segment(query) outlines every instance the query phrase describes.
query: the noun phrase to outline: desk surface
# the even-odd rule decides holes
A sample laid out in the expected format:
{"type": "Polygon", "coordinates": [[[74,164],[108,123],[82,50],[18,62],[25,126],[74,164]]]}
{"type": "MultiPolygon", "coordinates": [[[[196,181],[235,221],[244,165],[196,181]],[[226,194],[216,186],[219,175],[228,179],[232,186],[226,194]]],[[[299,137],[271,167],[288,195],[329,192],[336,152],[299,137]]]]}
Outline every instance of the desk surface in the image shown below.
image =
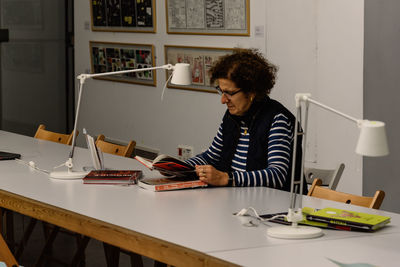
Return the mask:
{"type": "MultiPolygon", "coordinates": [[[[330,240],[340,240],[352,238],[369,238],[387,234],[400,232],[400,215],[386,212],[351,206],[355,210],[392,216],[392,224],[373,234],[341,231],[324,231],[324,236],[315,240],[283,240],[267,237],[265,233],[267,226],[251,227],[242,226],[250,219],[231,215],[242,208],[251,206],[261,213],[269,213],[285,211],[289,205],[289,197],[287,192],[262,187],[254,188],[215,188],[162,192],[152,192],[133,186],[84,185],[81,180],[55,180],[43,173],[15,161],[0,161],[0,205],[34,217],[65,226],[61,220],[53,219],[54,213],[50,216],[36,212],[31,208],[25,208],[11,202],[18,196],[21,201],[32,200],[35,205],[47,205],[62,213],[59,217],[69,221],[76,215],[83,215],[86,219],[73,225],[70,229],[92,237],[174,265],[184,264],[182,258],[176,259],[170,257],[173,253],[167,249],[163,252],[165,246],[174,245],[175,252],[183,257],[189,255],[196,258],[199,265],[226,264],[225,260],[242,265],[254,265],[254,260],[245,261],[228,256],[239,251],[245,255],[253,253],[260,250],[284,252],[284,247],[302,247],[304,243],[316,244],[330,240]],[[154,249],[141,247],[142,238],[152,241],[153,246],[155,241],[164,241],[154,249]],[[108,227],[98,227],[96,233],[88,227],[93,223],[92,218],[97,223],[106,223],[108,227]],[[207,256],[213,256],[223,261],[207,262],[207,256]],[[134,236],[127,241],[124,236],[134,236]],[[176,252],[180,248],[187,248],[180,252],[176,252]]],[[[0,131],[0,150],[19,153],[24,161],[34,161],[39,168],[49,170],[65,161],[68,157],[69,147],[64,145],[0,131]]],[[[142,169],[147,178],[158,174],[145,169],[135,160],[105,154],[105,164],[107,168],[120,169],[142,169]]],[[[304,196],[302,205],[318,208],[329,206],[350,209],[343,204],[312,198],[304,196]]],[[[78,147],[75,152],[74,162],[77,169],[91,165],[88,151],[78,147]]],[[[263,257],[255,262],[274,263],[273,259],[263,257]]]]}
{"type": "Polygon", "coordinates": [[[245,266],[262,266],[262,263],[268,263],[263,266],[301,266],[314,267],[329,266],[333,267],[338,265],[333,264],[329,259],[345,264],[353,264],[357,263],[370,264],[373,266],[386,267],[391,267],[398,266],[400,261],[400,250],[399,245],[400,237],[400,233],[390,233],[380,235],[370,234],[358,237],[331,240],[317,239],[310,242],[302,242],[269,247],[262,247],[239,250],[210,253],[217,257],[245,266]]]}

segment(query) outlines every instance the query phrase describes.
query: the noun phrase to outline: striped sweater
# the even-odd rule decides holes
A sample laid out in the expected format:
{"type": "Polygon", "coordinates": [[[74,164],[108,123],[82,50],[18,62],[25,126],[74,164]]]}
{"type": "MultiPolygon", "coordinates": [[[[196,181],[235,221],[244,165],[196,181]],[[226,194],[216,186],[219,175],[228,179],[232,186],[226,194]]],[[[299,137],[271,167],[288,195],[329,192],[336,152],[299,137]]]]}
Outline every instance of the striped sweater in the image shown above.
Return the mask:
{"type": "MultiPolygon", "coordinates": [[[[281,189],[286,179],[290,179],[290,175],[288,172],[291,152],[290,145],[293,140],[293,128],[289,119],[284,114],[277,114],[274,118],[268,135],[268,157],[266,160],[268,161],[267,168],[261,170],[251,171],[246,171],[246,162],[250,135],[247,127],[244,122],[241,122],[240,137],[231,165],[233,172],[233,186],[264,186],[281,189]]],[[[203,153],[187,160],[187,163],[193,165],[209,165],[219,161],[222,148],[223,135],[221,130],[222,124],[219,129],[210,147],[203,153]]]]}

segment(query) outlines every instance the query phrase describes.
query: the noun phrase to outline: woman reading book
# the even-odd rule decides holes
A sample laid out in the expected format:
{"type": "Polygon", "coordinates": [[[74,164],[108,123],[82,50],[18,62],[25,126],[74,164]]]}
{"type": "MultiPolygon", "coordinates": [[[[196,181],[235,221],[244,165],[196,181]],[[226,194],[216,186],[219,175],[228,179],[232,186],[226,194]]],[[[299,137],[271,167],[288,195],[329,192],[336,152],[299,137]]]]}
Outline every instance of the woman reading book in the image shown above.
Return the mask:
{"type": "MultiPolygon", "coordinates": [[[[294,115],[277,101],[268,97],[275,83],[277,67],[266,60],[258,50],[246,49],[236,49],[233,54],[221,57],[210,70],[211,82],[219,84],[215,88],[221,96],[221,103],[226,105],[227,109],[217,133],[209,149],[203,153],[185,161],[195,167],[200,180],[214,186],[265,186],[283,190],[290,191],[292,160],[292,152],[294,132],[294,115]]],[[[299,142],[297,162],[301,162],[301,138],[299,142]]]]}

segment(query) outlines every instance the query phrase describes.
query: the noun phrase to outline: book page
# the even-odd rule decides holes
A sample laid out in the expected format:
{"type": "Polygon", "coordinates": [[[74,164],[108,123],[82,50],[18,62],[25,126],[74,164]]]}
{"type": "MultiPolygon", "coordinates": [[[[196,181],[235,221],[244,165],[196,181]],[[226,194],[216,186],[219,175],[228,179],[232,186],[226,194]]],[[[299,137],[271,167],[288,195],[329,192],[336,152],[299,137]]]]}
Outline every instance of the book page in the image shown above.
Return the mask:
{"type": "Polygon", "coordinates": [[[97,170],[104,169],[102,158],[102,154],[95,145],[94,138],[88,134],[87,133],[86,129],[84,127],[83,132],[85,136],[85,137],[92,161],[94,169],[97,170]]]}
{"type": "Polygon", "coordinates": [[[147,167],[147,168],[152,169],[153,167],[152,161],[139,156],[138,156],[133,157],[137,160],[142,164],[147,167]]]}

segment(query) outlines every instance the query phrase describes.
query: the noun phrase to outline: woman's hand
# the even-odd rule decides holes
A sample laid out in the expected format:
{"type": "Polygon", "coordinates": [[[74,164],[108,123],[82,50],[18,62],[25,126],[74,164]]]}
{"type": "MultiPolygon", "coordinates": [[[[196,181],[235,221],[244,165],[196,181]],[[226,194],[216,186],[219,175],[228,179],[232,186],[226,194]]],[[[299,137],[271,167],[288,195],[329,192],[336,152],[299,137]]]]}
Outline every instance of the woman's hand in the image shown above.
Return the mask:
{"type": "Polygon", "coordinates": [[[216,186],[226,186],[228,183],[229,178],[228,173],[219,171],[216,169],[211,165],[196,165],[196,172],[199,177],[200,180],[205,182],[208,184],[216,186]]]}

